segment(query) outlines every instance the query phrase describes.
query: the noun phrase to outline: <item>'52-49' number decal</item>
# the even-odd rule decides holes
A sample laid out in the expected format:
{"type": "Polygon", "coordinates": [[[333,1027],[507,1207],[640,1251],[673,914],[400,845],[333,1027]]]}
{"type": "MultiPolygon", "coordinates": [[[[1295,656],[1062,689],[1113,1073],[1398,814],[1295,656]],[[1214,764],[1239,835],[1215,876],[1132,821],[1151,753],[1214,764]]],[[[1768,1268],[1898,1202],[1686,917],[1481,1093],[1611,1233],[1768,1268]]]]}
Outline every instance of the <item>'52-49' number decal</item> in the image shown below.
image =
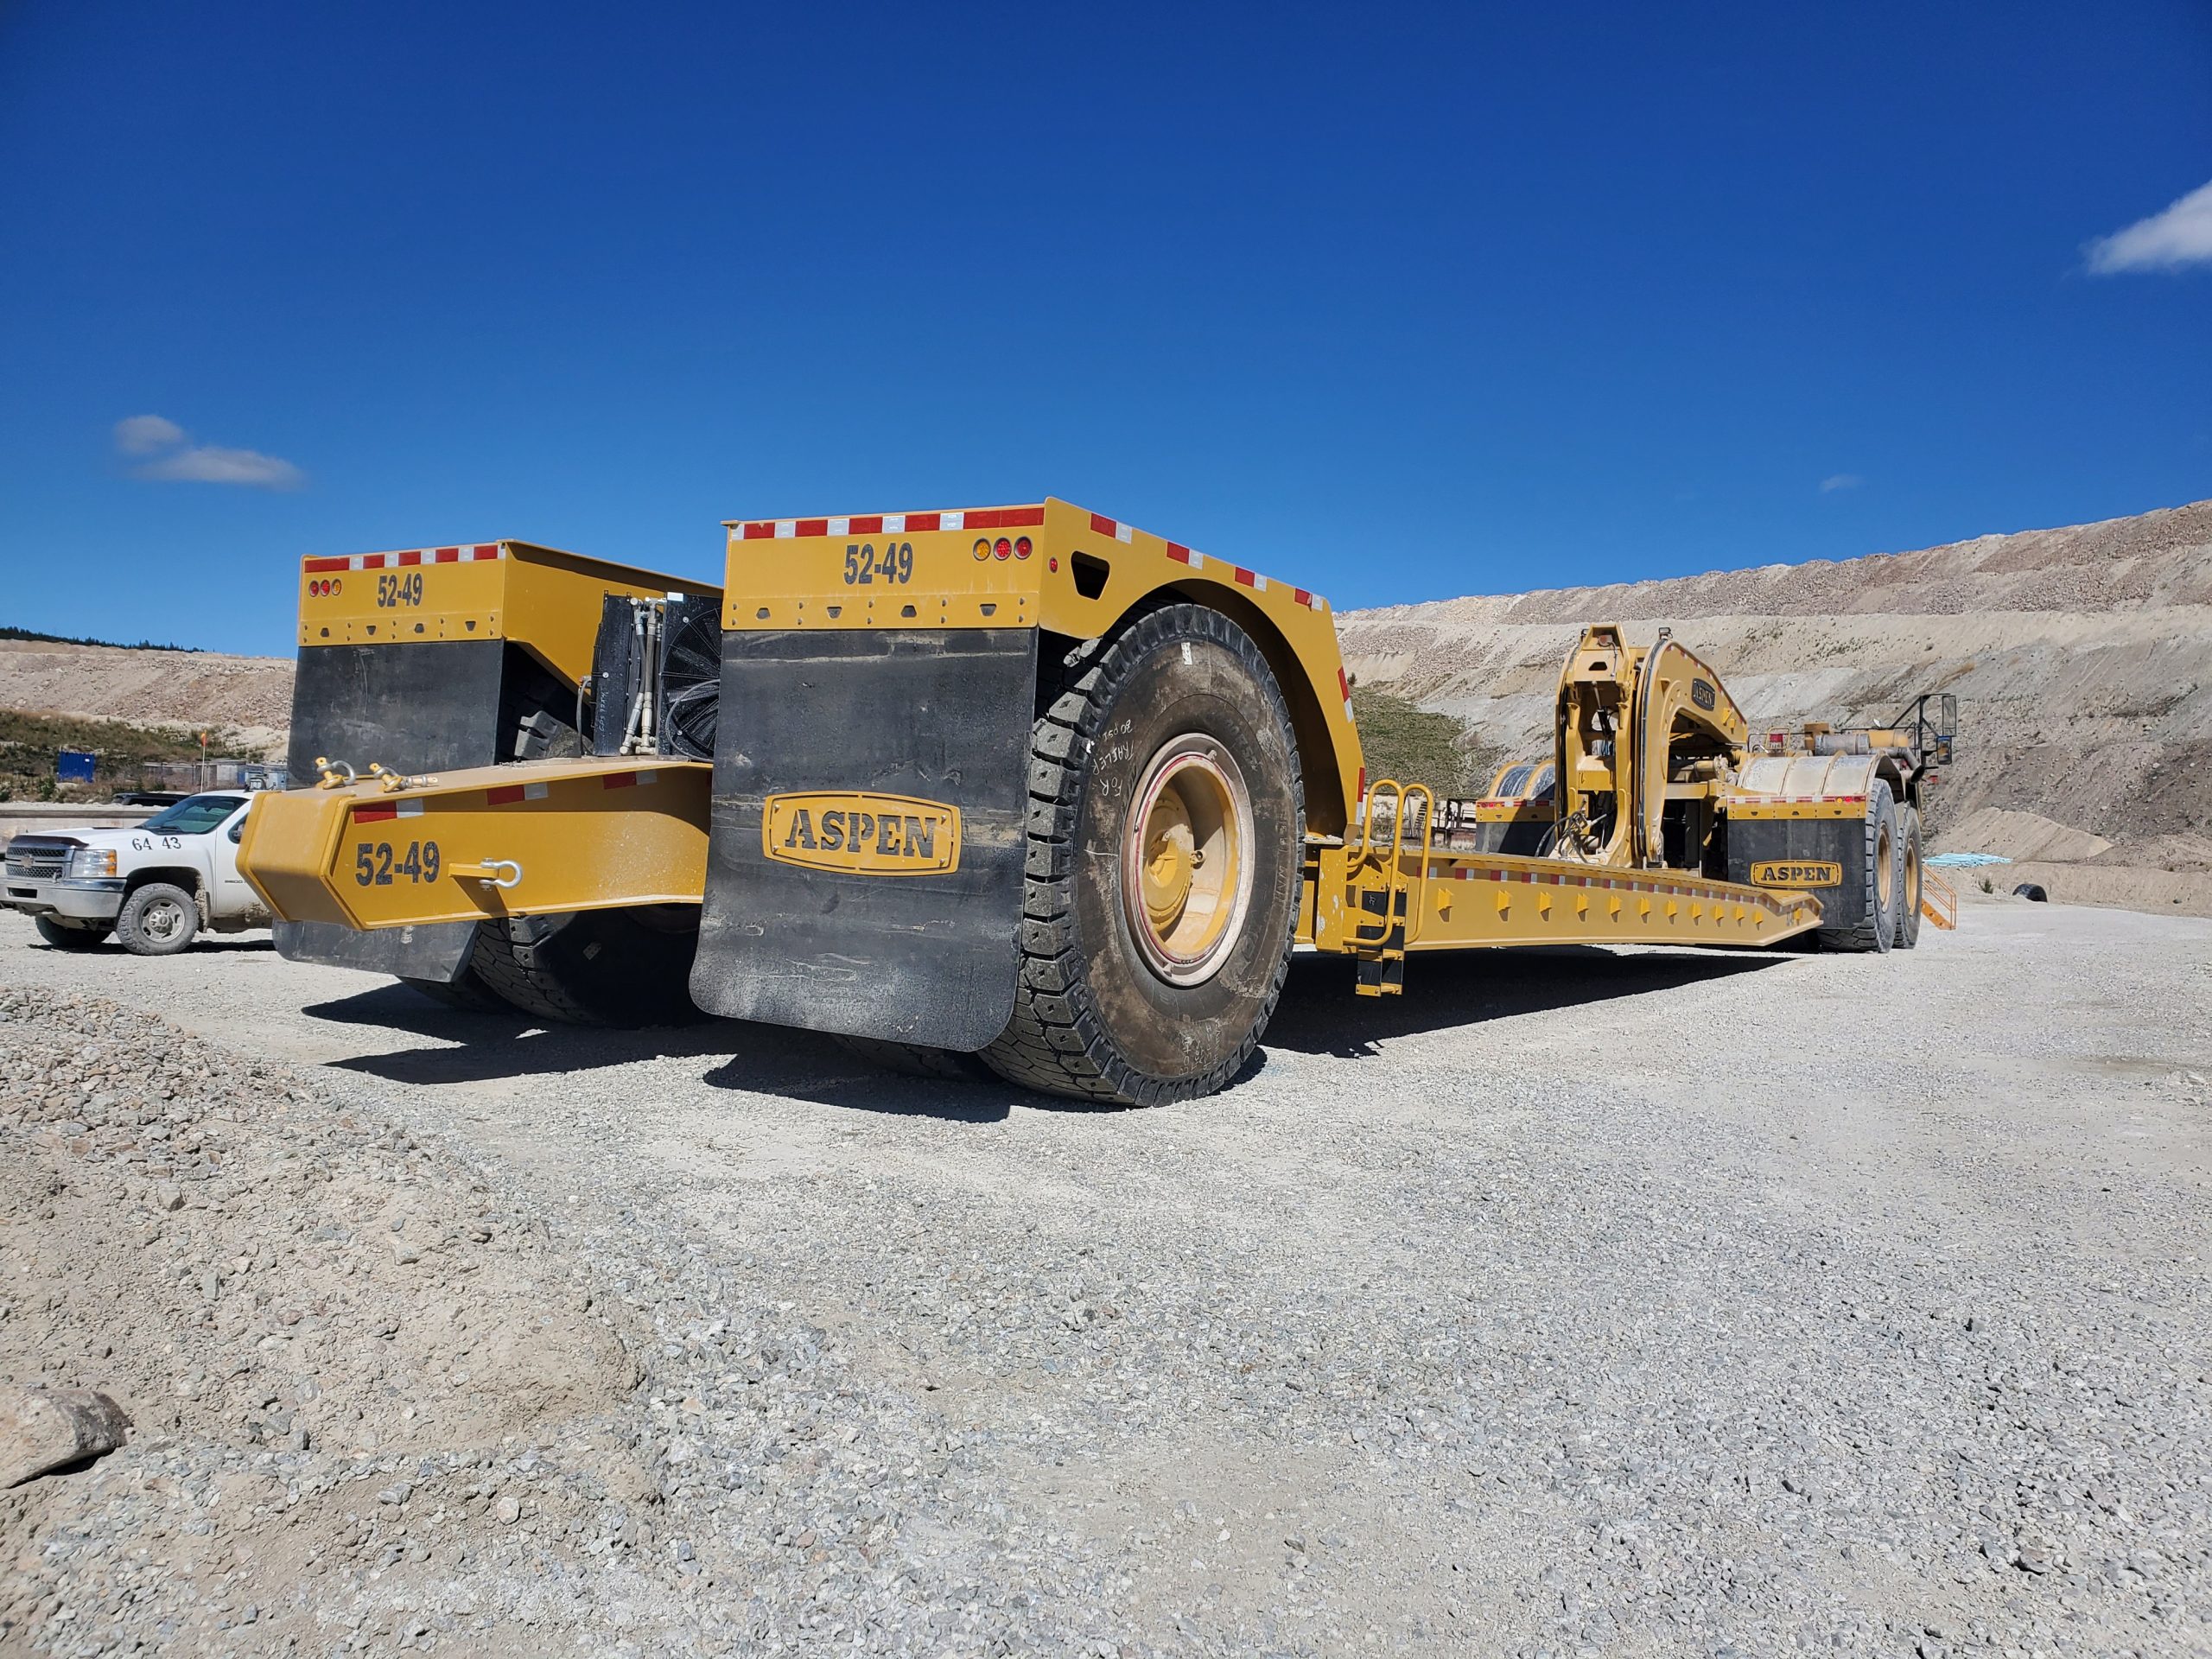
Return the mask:
{"type": "Polygon", "coordinates": [[[393,885],[397,877],[416,884],[435,881],[440,870],[440,851],[435,840],[407,842],[404,854],[398,855],[389,842],[364,842],[357,845],[354,879],[359,886],[393,885]]]}
{"type": "Polygon", "coordinates": [[[869,585],[880,582],[889,584],[905,584],[911,581],[913,565],[913,551],[911,543],[887,543],[880,556],[871,543],[849,543],[845,554],[843,582],[848,585],[869,585]]]}
{"type": "Polygon", "coordinates": [[[423,602],[423,575],[418,570],[410,573],[386,574],[378,576],[377,603],[379,608],[418,607],[423,602]]]}

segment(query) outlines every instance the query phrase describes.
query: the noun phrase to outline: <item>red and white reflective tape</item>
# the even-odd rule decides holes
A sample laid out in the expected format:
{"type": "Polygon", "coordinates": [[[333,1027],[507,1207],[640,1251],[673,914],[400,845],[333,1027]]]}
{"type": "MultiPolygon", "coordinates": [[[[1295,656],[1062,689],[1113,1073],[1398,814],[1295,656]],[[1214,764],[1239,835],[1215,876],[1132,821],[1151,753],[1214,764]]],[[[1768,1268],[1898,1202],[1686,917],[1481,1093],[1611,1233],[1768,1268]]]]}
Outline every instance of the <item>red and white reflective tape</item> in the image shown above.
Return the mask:
{"type": "Polygon", "coordinates": [[[355,823],[382,822],[399,817],[423,817],[426,804],[424,799],[418,798],[386,803],[373,803],[357,807],[353,815],[355,823]]]}
{"type": "Polygon", "coordinates": [[[514,785],[505,785],[486,790],[486,805],[503,805],[527,800],[541,800],[548,798],[549,787],[545,783],[539,782],[514,785]]]}
{"type": "Polygon", "coordinates": [[[1864,805],[1866,798],[1865,795],[1808,795],[1783,796],[1753,794],[1745,794],[1735,798],[1738,804],[1749,805],[1783,804],[1835,804],[1864,805]]]}
{"type": "MultiPolygon", "coordinates": [[[[1033,528],[1045,523],[1045,508],[1038,506],[738,522],[732,531],[742,540],[774,539],[1033,528]]],[[[1089,518],[1093,533],[1132,545],[1135,526],[1093,512],[1089,518]]],[[[1265,592],[1271,584],[1262,573],[1216,560],[1233,582],[1257,592],[1265,592]]],[[[1208,556],[1184,544],[1166,543],[1166,556],[1195,570],[1205,568],[1208,556]]],[[[1319,613],[1328,611],[1326,600],[1307,589],[1293,588],[1294,602],[1319,613]]]]}
{"type": "Polygon", "coordinates": [[[1351,695],[1351,688],[1347,674],[1340,664],[1338,675],[1344,715],[1348,721],[1353,719],[1353,708],[1351,695]]]}
{"type": "MultiPolygon", "coordinates": [[[[1452,878],[1462,880],[1479,879],[1503,883],[1568,887],[1710,901],[1717,906],[1731,901],[1741,904],[1743,899],[1703,893],[1674,885],[1646,883],[1622,878],[1497,868],[1478,869],[1463,864],[1452,871],[1452,878]]],[[[1777,908],[1777,902],[1759,894],[1755,900],[1764,908],[1777,908]]]]}
{"type": "Polygon", "coordinates": [[[302,560],[303,571],[311,574],[338,571],[392,569],[425,565],[497,560],[502,556],[500,543],[464,545],[330,557],[311,557],[302,560]]]}
{"type": "MultiPolygon", "coordinates": [[[[1265,574],[1216,560],[1236,584],[1263,593],[1271,586],[1265,574]]],[[[1167,557],[1197,570],[1204,569],[1208,556],[1182,544],[1166,541],[1165,549],[1167,557]]],[[[1099,534],[1113,533],[1124,543],[1130,539],[1130,527],[1093,513],[1091,517],[1093,530],[1099,534]]],[[[1294,603],[1319,613],[1328,609],[1325,600],[1305,588],[1291,588],[1294,603]]]]}
{"type": "Polygon", "coordinates": [[[1020,528],[1042,525],[1046,510],[1040,506],[969,510],[742,522],[734,528],[742,539],[778,539],[861,535],[924,533],[928,531],[1020,528]]]}
{"type": "Polygon", "coordinates": [[[639,771],[603,774],[601,779],[602,789],[610,790],[657,785],[658,774],[657,770],[646,769],[639,771]]]}

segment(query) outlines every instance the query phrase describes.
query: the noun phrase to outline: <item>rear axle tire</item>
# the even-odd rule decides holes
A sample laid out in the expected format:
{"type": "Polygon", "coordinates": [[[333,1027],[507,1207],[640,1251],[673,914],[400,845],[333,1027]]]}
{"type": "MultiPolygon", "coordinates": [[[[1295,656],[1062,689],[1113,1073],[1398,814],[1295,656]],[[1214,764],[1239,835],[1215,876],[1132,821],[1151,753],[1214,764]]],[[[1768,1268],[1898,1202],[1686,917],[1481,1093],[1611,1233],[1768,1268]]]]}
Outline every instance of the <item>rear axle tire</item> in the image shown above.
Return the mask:
{"type": "Polygon", "coordinates": [[[1898,950],[1915,948],[1919,936],[1923,885],[1921,817],[1916,807],[1905,804],[1900,813],[1899,840],[1901,897],[1897,906],[1892,946],[1898,950]]]}
{"type": "Polygon", "coordinates": [[[1258,645],[1227,616],[1205,607],[1176,603],[1141,614],[1116,634],[1072,651],[1033,729],[1027,873],[1014,1014],[982,1057],[1004,1078],[1027,1087],[1104,1104],[1152,1105],[1208,1095],[1228,1084],[1248,1062],[1274,1008],[1289,962],[1301,881],[1305,804],[1299,755],[1281,691],[1258,645]]]}
{"type": "Polygon", "coordinates": [[[1902,894],[1902,867],[1898,854],[1898,816],[1890,784],[1878,778],[1869,785],[1858,846],[1849,850],[1862,861],[1861,904],[1859,914],[1828,918],[1825,912],[1819,936],[1822,950],[1886,953],[1891,948],[1897,928],[1897,912],[1902,894]]]}
{"type": "Polygon", "coordinates": [[[471,971],[489,990],[513,1008],[545,1023],[620,1027],[687,1024],[703,1017],[689,995],[689,979],[697,941],[697,906],[670,906],[617,908],[482,923],[472,957],[471,971]]]}

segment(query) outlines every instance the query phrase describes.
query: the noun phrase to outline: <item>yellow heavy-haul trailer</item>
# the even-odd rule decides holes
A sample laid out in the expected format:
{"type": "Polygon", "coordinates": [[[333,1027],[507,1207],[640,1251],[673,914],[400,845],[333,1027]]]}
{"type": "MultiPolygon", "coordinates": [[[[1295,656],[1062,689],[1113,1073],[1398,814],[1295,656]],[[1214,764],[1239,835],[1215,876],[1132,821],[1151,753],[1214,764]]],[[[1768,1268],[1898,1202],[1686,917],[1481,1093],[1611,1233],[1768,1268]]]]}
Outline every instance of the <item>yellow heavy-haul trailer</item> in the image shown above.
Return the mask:
{"type": "MultiPolygon", "coordinates": [[[[1881,950],[1900,941],[1906,829],[1891,785],[1871,774],[1783,766],[1764,783],[1744,717],[1713,673],[1676,641],[1633,645],[1612,626],[1586,629],[1560,678],[1549,829],[1525,850],[1454,846],[1427,785],[1366,776],[1331,611],[1320,595],[1059,500],[1011,507],[730,523],[709,762],[597,715],[593,756],[365,779],[340,769],[256,808],[240,864],[279,916],[358,932],[696,906],[689,997],[700,1010],[828,1032],[918,1062],[971,1055],[1016,1083],[1099,1102],[1147,1103],[1209,1093],[1234,1077],[1262,1037],[1295,948],[1354,957],[1363,994],[1398,993],[1409,955],[1480,945],[1602,943],[1765,947],[1819,928],[1829,944],[1881,950]]],[[[607,597],[596,680],[657,684],[651,601],[607,597]]],[[[707,695],[696,668],[676,699],[707,695]]]]}
{"type": "MultiPolygon", "coordinates": [[[[583,756],[592,751],[588,694],[607,600],[659,600],[683,585],[671,577],[510,538],[303,560],[288,770],[295,782],[315,779],[321,759],[378,764],[404,773],[583,756]]],[[[466,1007],[514,1007],[538,1017],[586,1022],[650,1017],[682,995],[697,912],[696,891],[682,904],[589,917],[540,910],[511,918],[468,914],[372,930],[280,909],[275,942],[285,957],[395,975],[439,1000],[466,1007]]],[[[692,589],[718,601],[718,588],[692,589]]]]}

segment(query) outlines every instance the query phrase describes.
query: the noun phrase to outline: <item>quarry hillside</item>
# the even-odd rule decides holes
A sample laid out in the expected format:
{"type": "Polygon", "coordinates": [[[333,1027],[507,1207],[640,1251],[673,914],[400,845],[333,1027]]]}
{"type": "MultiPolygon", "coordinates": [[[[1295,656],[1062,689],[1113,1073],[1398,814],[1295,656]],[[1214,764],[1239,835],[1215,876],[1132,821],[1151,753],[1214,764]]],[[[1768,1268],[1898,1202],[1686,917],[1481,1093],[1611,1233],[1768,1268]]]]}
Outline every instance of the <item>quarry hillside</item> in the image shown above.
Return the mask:
{"type": "Polygon", "coordinates": [[[118,720],[137,726],[211,726],[231,728],[257,751],[280,751],[289,718],[293,670],[291,659],[190,652],[0,639],[0,709],[118,720]]]}
{"type": "MultiPolygon", "coordinates": [[[[1462,721],[1467,746],[1488,764],[1546,747],[1550,700],[1562,656],[1586,621],[1620,621],[1639,642],[1667,626],[1720,672],[1758,728],[1815,718],[1846,723],[1883,722],[1921,690],[1952,690],[1961,701],[1958,757],[1934,797],[1938,845],[2006,855],[2026,876],[2063,868],[2056,896],[2212,915],[2212,500],[2101,523],[1976,538],[1919,551],[1346,612],[1338,620],[1347,665],[1363,684],[1462,721]]],[[[223,724],[281,751],[293,669],[288,659],[0,640],[0,708],[103,716],[139,723],[223,724]]]]}
{"type": "Polygon", "coordinates": [[[2053,895],[2212,914],[2212,501],[2101,523],[1982,537],[1922,550],[1630,583],[1475,597],[1344,613],[1338,621],[1347,665],[1361,683],[1459,719],[1486,758],[1519,757],[1548,749],[1550,702],[1563,656],[1586,621],[1619,621],[1638,643],[1668,626],[1722,675],[1757,728],[1813,719],[1880,724],[1922,690],[1951,690],[1961,702],[1957,758],[1934,796],[1938,844],[2000,853],[2030,868],[2065,868],[2053,895]]]}

